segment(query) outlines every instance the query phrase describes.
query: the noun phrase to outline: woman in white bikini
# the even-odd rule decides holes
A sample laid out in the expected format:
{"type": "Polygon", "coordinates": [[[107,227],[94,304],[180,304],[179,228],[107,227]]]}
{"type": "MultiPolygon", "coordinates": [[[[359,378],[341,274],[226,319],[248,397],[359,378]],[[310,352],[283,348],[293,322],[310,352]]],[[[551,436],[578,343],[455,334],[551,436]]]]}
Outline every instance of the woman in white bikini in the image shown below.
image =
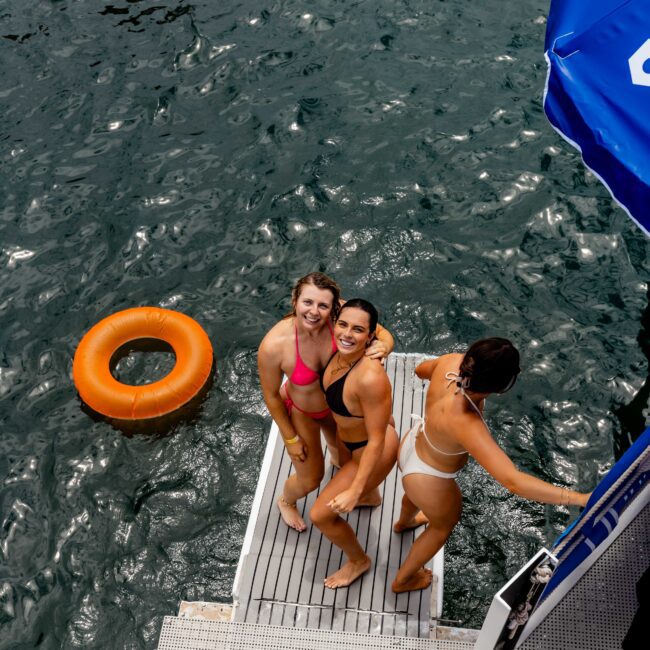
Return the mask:
{"type": "Polygon", "coordinates": [[[520,372],[518,351],[507,339],[489,338],[477,341],[463,354],[449,354],[421,363],[416,369],[417,376],[430,382],[426,398],[425,414],[405,436],[400,448],[398,460],[405,492],[399,518],[393,526],[397,533],[425,524],[426,528],[415,541],[392,585],[393,591],[398,592],[427,588],[433,576],[424,566],[444,544],[460,518],[462,499],[455,477],[471,455],[500,483],[513,493],[525,498],[551,504],[585,506],[589,495],[553,485],[518,470],[510,459],[493,439],[482,415],[484,400],[493,393],[503,393],[511,388],[520,372]]]}
{"type": "MultiPolygon", "coordinates": [[[[322,273],[313,272],[300,279],[292,290],[292,313],[276,324],[264,337],[258,350],[258,370],[264,397],[269,411],[279,428],[295,471],[288,479],[278,500],[278,508],[285,523],[299,532],[305,530],[306,526],[296,507],[296,501],[318,487],[324,475],[324,460],[320,434],[322,429],[334,464],[338,464],[338,451],[336,443],[336,426],[319,385],[319,373],[336,350],[332,324],[342,303],[339,288],[335,281],[322,273]],[[289,379],[282,384],[283,374],[289,379]]],[[[377,337],[364,353],[371,359],[380,359],[389,355],[393,348],[393,339],[388,331],[378,326],[377,337]]]]}

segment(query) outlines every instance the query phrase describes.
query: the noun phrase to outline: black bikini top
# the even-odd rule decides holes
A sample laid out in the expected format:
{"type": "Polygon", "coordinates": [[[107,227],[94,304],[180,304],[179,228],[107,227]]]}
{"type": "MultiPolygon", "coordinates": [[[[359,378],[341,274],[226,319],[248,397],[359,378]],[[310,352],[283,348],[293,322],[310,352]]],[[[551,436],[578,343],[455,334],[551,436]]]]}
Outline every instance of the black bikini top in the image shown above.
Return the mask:
{"type": "Polygon", "coordinates": [[[363,418],[363,415],[355,415],[349,412],[343,400],[343,392],[346,379],[354,366],[358,363],[359,359],[352,364],[349,371],[337,380],[333,382],[325,389],[323,382],[324,375],[326,370],[336,353],[334,353],[330,358],[327,364],[320,374],[320,385],[325,395],[326,402],[331,410],[338,415],[346,417],[363,418]]]}

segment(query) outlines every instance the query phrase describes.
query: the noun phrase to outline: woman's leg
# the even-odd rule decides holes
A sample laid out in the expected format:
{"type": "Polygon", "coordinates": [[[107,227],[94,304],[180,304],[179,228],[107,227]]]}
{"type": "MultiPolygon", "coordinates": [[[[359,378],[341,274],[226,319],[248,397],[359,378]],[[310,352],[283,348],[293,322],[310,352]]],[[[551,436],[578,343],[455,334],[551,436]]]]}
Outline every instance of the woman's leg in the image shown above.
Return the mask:
{"type": "MultiPolygon", "coordinates": [[[[311,520],[331,542],[343,550],[349,560],[339,570],[325,579],[325,586],[332,588],[348,586],[371,567],[370,559],[360,545],[352,528],[327,505],[334,497],[350,487],[357,472],[358,460],[364,449],[358,449],[352,455],[352,459],[343,466],[320,494],[310,513],[311,520]]],[[[370,476],[366,486],[366,493],[376,488],[385,478],[395,463],[398,444],[397,436],[393,427],[388,427],[382,456],[370,476]]]]}
{"type": "MultiPolygon", "coordinates": [[[[375,507],[381,504],[382,498],[380,493],[377,487],[366,489],[359,500],[357,507],[375,507]]],[[[348,462],[352,460],[352,454],[342,441],[337,437],[338,456],[340,463],[339,468],[348,462]]],[[[361,453],[357,451],[356,454],[361,453]]]]}
{"type": "Polygon", "coordinates": [[[370,568],[370,560],[359,543],[353,530],[346,521],[336,514],[327,504],[334,497],[350,487],[356,474],[357,464],[353,461],[348,461],[335,475],[320,494],[310,512],[310,517],[312,521],[332,543],[342,549],[348,560],[340,570],[325,579],[325,586],[332,588],[348,585],[370,568]]]}
{"type": "Polygon", "coordinates": [[[420,508],[413,504],[405,493],[403,496],[402,501],[400,515],[398,519],[394,524],[393,528],[394,532],[399,533],[427,524],[428,520],[420,508]]]}
{"type": "Polygon", "coordinates": [[[398,571],[392,586],[393,591],[398,592],[427,588],[431,582],[431,572],[423,567],[445,543],[460,518],[462,507],[462,498],[459,488],[454,480],[435,477],[423,474],[410,474],[402,479],[406,495],[406,508],[403,500],[402,512],[397,523],[403,524],[414,521],[419,516],[416,512],[417,508],[428,521],[428,526],[414,542],[407,557],[398,571]]]}
{"type": "Polygon", "coordinates": [[[331,414],[319,421],[330,455],[330,461],[332,465],[338,468],[341,466],[339,455],[339,450],[337,440],[337,429],[335,421],[331,414]]]}
{"type": "Polygon", "coordinates": [[[307,447],[306,460],[293,463],[295,471],[285,482],[282,494],[277,502],[280,513],[285,523],[290,527],[300,532],[306,530],[306,525],[299,513],[295,502],[319,487],[324,474],[324,464],[320,433],[320,423],[294,408],[291,414],[291,420],[295,429],[307,447]]]}

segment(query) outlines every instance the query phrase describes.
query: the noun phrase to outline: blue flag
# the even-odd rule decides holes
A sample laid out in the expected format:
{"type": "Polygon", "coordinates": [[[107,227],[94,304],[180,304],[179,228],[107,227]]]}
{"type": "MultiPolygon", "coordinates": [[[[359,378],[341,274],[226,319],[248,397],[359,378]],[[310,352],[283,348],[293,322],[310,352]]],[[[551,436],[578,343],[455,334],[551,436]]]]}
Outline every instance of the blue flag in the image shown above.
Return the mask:
{"type": "Polygon", "coordinates": [[[546,34],[546,54],[549,70],[544,102],[545,111],[551,123],[567,140],[581,151],[585,163],[603,182],[615,198],[646,233],[650,234],[650,0],[553,0],[546,34]]]}

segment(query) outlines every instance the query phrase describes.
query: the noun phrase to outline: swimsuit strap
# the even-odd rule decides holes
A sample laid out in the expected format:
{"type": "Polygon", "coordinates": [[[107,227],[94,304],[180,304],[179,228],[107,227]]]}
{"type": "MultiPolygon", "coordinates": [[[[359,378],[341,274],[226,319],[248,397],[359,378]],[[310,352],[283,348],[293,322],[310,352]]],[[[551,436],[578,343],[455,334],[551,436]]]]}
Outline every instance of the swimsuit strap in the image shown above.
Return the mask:
{"type": "MultiPolygon", "coordinates": [[[[459,392],[467,399],[479,416],[488,430],[487,424],[481,412],[476,405],[466,393],[465,389],[469,387],[469,377],[461,377],[457,372],[451,371],[446,373],[445,378],[448,382],[447,388],[453,383],[456,383],[455,395],[459,392]]],[[[441,454],[451,456],[468,454],[468,451],[456,452],[446,452],[440,449],[431,442],[426,432],[425,423],[425,419],[418,415],[412,414],[412,418],[419,419],[419,427],[423,434],[426,441],[431,448],[441,454]]]]}
{"type": "Polygon", "coordinates": [[[319,381],[321,389],[325,394],[325,388],[323,383],[324,375],[332,360],[336,354],[336,350],[330,357],[327,363],[323,369],[319,372],[319,381]]]}
{"type": "Polygon", "coordinates": [[[416,420],[418,424],[418,430],[422,432],[425,440],[432,449],[437,452],[443,455],[450,456],[458,456],[470,453],[466,451],[456,452],[447,452],[440,449],[431,442],[426,432],[425,425],[425,418],[417,414],[411,414],[412,421],[416,420]]]}
{"type": "Polygon", "coordinates": [[[332,357],[337,351],[336,340],[334,335],[334,331],[331,324],[330,320],[328,318],[327,323],[331,335],[332,349],[332,353],[333,351],[332,357]]]}
{"type": "Polygon", "coordinates": [[[467,394],[466,395],[465,389],[469,387],[469,377],[462,377],[454,371],[446,372],[445,379],[449,380],[447,387],[448,387],[455,382],[457,387],[454,393],[456,394],[459,392],[468,400],[470,404],[479,416],[488,430],[490,430],[480,410],[467,394]]]}
{"type": "MultiPolygon", "coordinates": [[[[340,382],[344,385],[346,380],[348,376],[352,370],[363,357],[363,355],[353,363],[349,367],[348,371],[343,375],[334,381],[325,389],[326,394],[328,389],[329,391],[332,387],[340,382]]],[[[336,351],[332,356],[328,362],[327,367],[332,359],[336,355],[336,351]]],[[[341,400],[342,402],[343,387],[341,389],[341,400]]],[[[351,416],[354,417],[364,417],[362,416],[351,416]]],[[[324,370],[322,376],[324,378],[324,370]]],[[[322,386],[322,379],[321,384],[322,386]]]]}
{"type": "MultiPolygon", "coordinates": [[[[332,360],[337,353],[338,349],[333,352],[324,368],[319,372],[320,382],[321,389],[326,393],[326,390],[323,383],[324,375],[332,360]]],[[[328,389],[333,385],[339,381],[347,376],[354,367],[363,357],[361,357],[351,365],[346,373],[337,379],[332,382],[328,387],[328,389]]]]}
{"type": "Polygon", "coordinates": [[[320,377],[321,386],[325,394],[325,398],[328,405],[333,412],[341,416],[359,418],[363,418],[363,415],[356,415],[352,414],[344,403],[343,392],[346,379],[352,370],[363,357],[363,356],[358,359],[351,365],[346,373],[334,381],[329,384],[325,389],[323,383],[324,374],[332,359],[336,355],[332,355],[325,369],[320,377]]]}
{"type": "Polygon", "coordinates": [[[448,387],[455,382],[457,386],[455,394],[460,391],[464,392],[464,389],[469,388],[470,380],[469,376],[465,377],[461,377],[456,371],[450,371],[445,374],[445,378],[448,382],[447,387],[448,387]]]}
{"type": "Polygon", "coordinates": [[[296,359],[294,369],[289,379],[293,384],[300,385],[308,385],[316,381],[319,377],[319,373],[310,368],[305,364],[300,355],[299,346],[297,325],[294,324],[296,359]]]}

